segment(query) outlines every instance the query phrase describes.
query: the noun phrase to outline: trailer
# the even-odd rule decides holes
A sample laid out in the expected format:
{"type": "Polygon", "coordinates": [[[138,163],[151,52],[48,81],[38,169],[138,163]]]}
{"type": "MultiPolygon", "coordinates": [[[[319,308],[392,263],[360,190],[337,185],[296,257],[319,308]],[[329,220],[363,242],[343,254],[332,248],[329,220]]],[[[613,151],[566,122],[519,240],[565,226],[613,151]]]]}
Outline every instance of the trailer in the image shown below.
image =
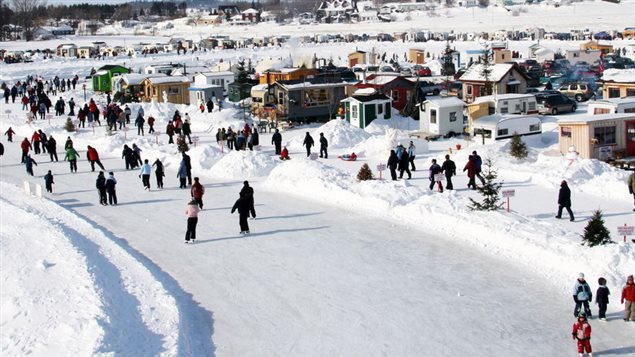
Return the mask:
{"type": "Polygon", "coordinates": [[[522,136],[542,134],[542,121],[540,116],[536,115],[508,115],[494,114],[482,117],[475,121],[471,128],[471,134],[476,138],[480,137],[485,140],[490,141],[500,140],[510,138],[515,134],[522,136]]]}
{"type": "Polygon", "coordinates": [[[596,115],[602,114],[623,113],[635,113],[635,97],[626,97],[624,98],[611,98],[603,100],[592,101],[588,101],[587,114],[596,115]]]}

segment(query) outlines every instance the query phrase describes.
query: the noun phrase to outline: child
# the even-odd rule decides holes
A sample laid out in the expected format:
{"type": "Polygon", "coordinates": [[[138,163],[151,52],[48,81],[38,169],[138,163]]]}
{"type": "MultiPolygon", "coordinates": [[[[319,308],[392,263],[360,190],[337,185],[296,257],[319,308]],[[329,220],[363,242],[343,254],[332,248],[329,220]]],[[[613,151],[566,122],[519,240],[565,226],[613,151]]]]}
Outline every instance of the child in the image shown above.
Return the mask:
{"type": "Polygon", "coordinates": [[[44,177],[45,183],[45,185],[47,192],[52,193],[52,184],[54,184],[54,179],[50,169],[48,172],[44,177]]]}
{"type": "Polygon", "coordinates": [[[255,210],[249,198],[246,194],[241,194],[239,198],[235,203],[231,211],[232,215],[237,209],[239,213],[239,222],[241,230],[240,234],[249,234],[248,220],[250,212],[252,217],[256,218],[255,210]]]}
{"type": "Polygon", "coordinates": [[[577,323],[573,323],[572,336],[575,341],[577,339],[578,352],[580,357],[584,355],[585,349],[589,356],[592,357],[592,350],[590,342],[591,334],[591,327],[587,320],[585,312],[580,312],[577,323]]]}
{"type": "Polygon", "coordinates": [[[28,175],[34,176],[33,167],[33,165],[37,166],[37,163],[31,156],[27,154],[27,155],[24,162],[26,167],[26,171],[28,175]]]}
{"type": "Polygon", "coordinates": [[[606,285],[606,279],[601,276],[598,280],[599,286],[596,292],[596,303],[599,307],[599,319],[602,321],[607,321],[606,316],[607,304],[608,306],[610,292],[606,285]]]}

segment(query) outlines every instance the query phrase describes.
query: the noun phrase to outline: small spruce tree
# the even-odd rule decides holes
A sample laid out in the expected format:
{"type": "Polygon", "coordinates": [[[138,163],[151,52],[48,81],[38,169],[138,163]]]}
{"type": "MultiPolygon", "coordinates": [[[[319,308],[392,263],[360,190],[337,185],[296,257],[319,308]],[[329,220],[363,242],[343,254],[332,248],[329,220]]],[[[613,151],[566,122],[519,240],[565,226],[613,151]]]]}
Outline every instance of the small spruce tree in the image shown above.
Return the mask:
{"type": "Polygon", "coordinates": [[[500,209],[504,204],[500,201],[499,193],[502,183],[496,182],[497,174],[493,167],[493,162],[491,158],[486,158],[484,165],[485,170],[483,170],[484,174],[485,184],[476,188],[476,191],[483,196],[483,202],[478,202],[471,198],[469,207],[471,210],[488,211],[492,211],[500,209]]]}
{"type": "Polygon", "coordinates": [[[183,153],[189,151],[189,146],[186,140],[185,141],[185,136],[181,135],[180,134],[177,138],[177,148],[180,153],[183,153]]]}
{"type": "Polygon", "coordinates": [[[514,132],[511,143],[510,155],[515,158],[520,160],[526,158],[528,155],[528,151],[526,145],[522,140],[520,136],[517,132],[514,132]]]}
{"type": "Polygon", "coordinates": [[[588,223],[584,230],[583,239],[582,245],[588,245],[589,247],[593,247],[599,245],[603,245],[611,243],[615,243],[610,239],[610,234],[604,223],[601,210],[594,211],[591,219],[588,223]]]}
{"type": "Polygon", "coordinates": [[[364,163],[362,167],[360,169],[357,175],[357,180],[360,181],[372,180],[374,179],[373,174],[368,164],[364,163]]]}
{"type": "Polygon", "coordinates": [[[65,124],[65,130],[68,132],[75,132],[76,130],[75,126],[70,117],[68,117],[65,124]]]}

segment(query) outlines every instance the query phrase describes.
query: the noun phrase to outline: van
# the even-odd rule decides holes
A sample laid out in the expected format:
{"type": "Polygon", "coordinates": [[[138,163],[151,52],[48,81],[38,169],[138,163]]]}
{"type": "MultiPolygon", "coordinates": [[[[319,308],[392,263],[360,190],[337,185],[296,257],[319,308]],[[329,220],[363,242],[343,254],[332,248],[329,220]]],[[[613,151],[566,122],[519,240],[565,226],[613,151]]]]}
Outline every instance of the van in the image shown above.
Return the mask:
{"type": "Polygon", "coordinates": [[[572,100],[564,94],[560,93],[561,94],[542,94],[536,95],[536,99],[538,111],[541,114],[547,114],[556,115],[560,113],[567,112],[575,112],[577,108],[577,104],[572,100]]]}

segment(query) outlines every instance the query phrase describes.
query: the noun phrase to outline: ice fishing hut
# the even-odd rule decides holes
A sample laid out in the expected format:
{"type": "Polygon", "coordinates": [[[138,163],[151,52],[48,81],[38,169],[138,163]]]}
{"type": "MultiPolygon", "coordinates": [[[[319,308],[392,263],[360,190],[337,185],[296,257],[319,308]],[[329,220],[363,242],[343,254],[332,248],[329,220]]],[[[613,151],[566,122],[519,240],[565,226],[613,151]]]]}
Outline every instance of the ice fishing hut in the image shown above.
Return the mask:
{"type": "Polygon", "coordinates": [[[476,141],[482,138],[488,141],[500,140],[510,138],[516,133],[521,136],[534,135],[542,133],[541,118],[537,115],[512,115],[494,114],[478,118],[471,127],[471,133],[476,141]]]}
{"type": "Polygon", "coordinates": [[[463,133],[464,125],[464,116],[465,102],[455,97],[447,97],[447,98],[427,100],[421,103],[419,116],[420,124],[420,131],[424,133],[435,134],[445,136],[454,136],[463,133]]]}
{"type": "Polygon", "coordinates": [[[376,119],[390,119],[392,112],[391,99],[384,94],[378,92],[371,88],[364,88],[356,91],[352,96],[342,100],[341,102],[344,106],[345,110],[345,118],[352,125],[363,129],[376,119]]]}

